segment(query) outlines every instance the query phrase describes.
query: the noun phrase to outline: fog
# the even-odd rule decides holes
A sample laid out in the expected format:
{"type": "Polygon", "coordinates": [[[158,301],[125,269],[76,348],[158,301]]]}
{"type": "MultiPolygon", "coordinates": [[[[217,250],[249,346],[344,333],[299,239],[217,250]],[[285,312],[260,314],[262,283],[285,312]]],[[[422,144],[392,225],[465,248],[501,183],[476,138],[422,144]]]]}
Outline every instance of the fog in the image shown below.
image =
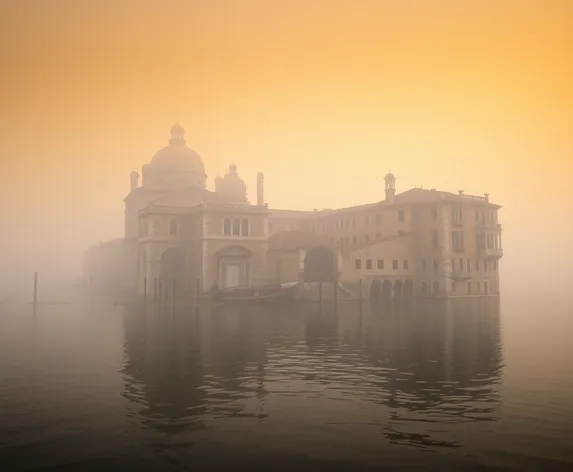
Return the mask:
{"type": "Polygon", "coordinates": [[[413,8],[399,8],[391,2],[298,2],[226,2],[163,2],[118,8],[111,2],[52,2],[29,9],[16,1],[0,4],[1,83],[0,140],[2,216],[0,296],[18,286],[28,290],[35,270],[44,280],[75,277],[81,274],[82,251],[94,243],[123,236],[123,198],[129,193],[129,173],[145,164],[167,142],[170,126],[178,119],[187,129],[187,144],[202,156],[208,175],[208,188],[213,189],[213,178],[235,161],[253,202],[256,172],[264,172],[266,200],[271,208],[335,208],[383,200],[383,176],[390,168],[396,176],[398,193],[415,186],[480,195],[488,191],[492,202],[500,204],[504,255],[500,265],[502,291],[564,296],[572,283],[573,122],[572,5],[568,2],[489,2],[472,7],[453,2],[432,2],[433,15],[428,15],[429,2],[413,2],[413,8]]]}

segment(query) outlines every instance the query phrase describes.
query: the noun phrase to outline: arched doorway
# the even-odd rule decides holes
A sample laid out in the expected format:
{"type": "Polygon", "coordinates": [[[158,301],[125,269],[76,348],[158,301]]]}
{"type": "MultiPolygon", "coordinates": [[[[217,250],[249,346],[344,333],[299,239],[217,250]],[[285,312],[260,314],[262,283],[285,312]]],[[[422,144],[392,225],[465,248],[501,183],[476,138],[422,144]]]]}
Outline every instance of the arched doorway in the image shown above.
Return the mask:
{"type": "Polygon", "coordinates": [[[382,285],[382,297],[384,301],[390,301],[392,297],[392,285],[390,281],[385,279],[382,285]]]}
{"type": "Polygon", "coordinates": [[[160,296],[167,296],[167,294],[172,294],[178,291],[182,291],[185,285],[185,255],[182,249],[176,248],[171,248],[164,251],[161,256],[160,263],[160,296]]]}
{"type": "Polygon", "coordinates": [[[304,260],[304,280],[307,282],[332,282],[336,281],[337,275],[337,258],[335,253],[329,248],[324,246],[320,246],[309,249],[304,260]]]}
{"type": "Polygon", "coordinates": [[[400,280],[396,280],[394,284],[394,298],[397,299],[401,299],[403,295],[403,282],[400,280]]]}
{"type": "Polygon", "coordinates": [[[403,292],[403,298],[408,300],[412,298],[413,296],[413,284],[412,280],[408,280],[404,283],[403,292]]]}
{"type": "Polygon", "coordinates": [[[370,288],[370,300],[373,302],[377,303],[381,301],[382,299],[382,282],[378,279],[376,279],[372,281],[370,288]]]}

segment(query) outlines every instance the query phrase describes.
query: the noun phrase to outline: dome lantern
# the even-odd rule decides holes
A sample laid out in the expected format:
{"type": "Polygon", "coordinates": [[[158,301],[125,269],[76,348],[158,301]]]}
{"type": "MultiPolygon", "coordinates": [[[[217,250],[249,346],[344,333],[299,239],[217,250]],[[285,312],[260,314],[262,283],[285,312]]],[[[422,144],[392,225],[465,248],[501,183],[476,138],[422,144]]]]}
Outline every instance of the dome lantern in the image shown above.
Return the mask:
{"type": "Polygon", "coordinates": [[[185,130],[181,125],[178,120],[171,128],[171,136],[170,143],[186,144],[185,143],[185,138],[184,140],[185,130]]]}

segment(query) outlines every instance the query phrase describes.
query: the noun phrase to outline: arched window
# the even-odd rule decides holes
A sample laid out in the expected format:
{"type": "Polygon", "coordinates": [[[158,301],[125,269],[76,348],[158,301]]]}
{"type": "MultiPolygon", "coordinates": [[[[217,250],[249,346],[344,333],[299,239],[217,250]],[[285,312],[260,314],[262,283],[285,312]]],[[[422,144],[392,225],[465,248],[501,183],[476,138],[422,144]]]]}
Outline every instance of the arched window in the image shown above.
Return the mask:
{"type": "Polygon", "coordinates": [[[244,236],[249,236],[250,229],[249,226],[249,222],[247,219],[243,219],[241,225],[241,235],[244,236]]]}
{"type": "Polygon", "coordinates": [[[232,229],[232,235],[235,236],[240,236],[241,232],[241,223],[239,219],[234,219],[232,229]]]}
{"type": "Polygon", "coordinates": [[[224,227],[223,229],[224,235],[231,235],[231,222],[230,218],[225,218],[224,221],[224,227]]]}
{"type": "Polygon", "coordinates": [[[176,219],[172,219],[170,220],[169,229],[169,235],[172,236],[176,236],[178,233],[178,222],[176,219]]]}

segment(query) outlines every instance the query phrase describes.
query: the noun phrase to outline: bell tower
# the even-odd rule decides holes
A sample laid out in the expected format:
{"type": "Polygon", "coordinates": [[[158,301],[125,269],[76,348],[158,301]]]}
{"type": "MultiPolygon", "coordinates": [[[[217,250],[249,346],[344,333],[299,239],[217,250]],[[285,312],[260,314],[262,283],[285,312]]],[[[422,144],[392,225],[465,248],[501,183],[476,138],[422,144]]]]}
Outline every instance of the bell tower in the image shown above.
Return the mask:
{"type": "Polygon", "coordinates": [[[395,185],[396,179],[394,175],[390,171],[385,177],[385,201],[389,203],[393,203],[394,201],[396,189],[395,190],[395,185]]]}

